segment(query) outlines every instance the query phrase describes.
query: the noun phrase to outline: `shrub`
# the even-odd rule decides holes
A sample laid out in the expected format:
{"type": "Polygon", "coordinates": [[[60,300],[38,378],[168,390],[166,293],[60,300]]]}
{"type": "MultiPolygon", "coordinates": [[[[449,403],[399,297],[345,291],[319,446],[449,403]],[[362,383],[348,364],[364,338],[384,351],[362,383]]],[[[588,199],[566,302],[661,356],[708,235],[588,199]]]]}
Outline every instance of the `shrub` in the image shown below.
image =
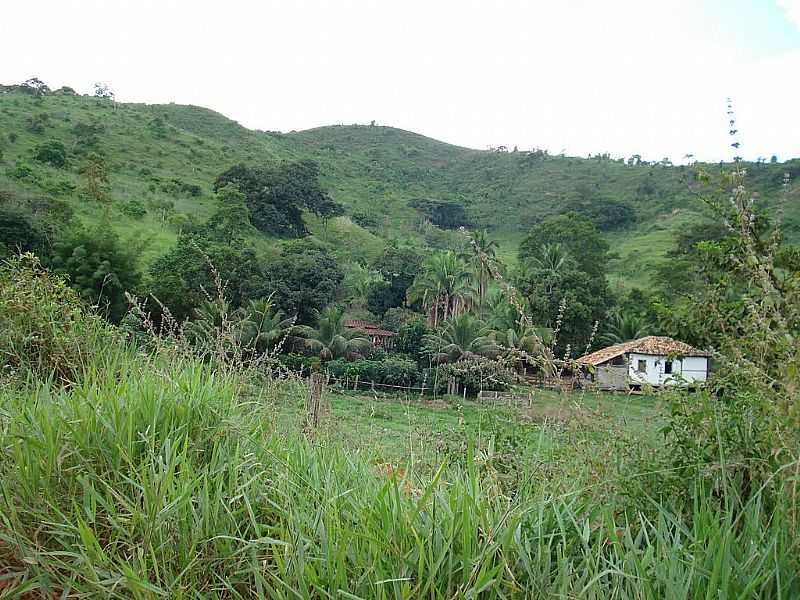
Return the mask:
{"type": "MultiPolygon", "coordinates": [[[[288,369],[301,375],[306,375],[320,370],[320,360],[317,356],[310,357],[302,354],[294,353],[290,353],[280,356],[281,363],[288,369]]],[[[325,367],[331,364],[328,362],[325,367]]]]}
{"type": "Polygon", "coordinates": [[[65,179],[57,178],[59,179],[48,179],[43,182],[42,187],[44,191],[54,195],[68,195],[73,193],[76,189],[76,185],[65,179]]]}
{"type": "Polygon", "coordinates": [[[459,386],[466,386],[468,396],[475,396],[481,391],[508,391],[518,379],[517,375],[498,361],[478,357],[438,367],[437,386],[437,391],[443,391],[447,389],[448,380],[454,377],[459,386]]]}
{"type": "Polygon", "coordinates": [[[39,176],[35,170],[31,166],[26,163],[18,162],[13,170],[9,171],[7,176],[20,181],[27,181],[31,183],[37,183],[39,180],[39,176]]]}
{"type": "Polygon", "coordinates": [[[0,361],[5,375],[16,376],[23,380],[29,376],[46,379],[52,376],[58,382],[68,384],[78,381],[87,365],[101,352],[105,352],[117,337],[112,328],[95,315],[88,311],[75,292],[67,286],[64,280],[45,271],[33,255],[27,254],[10,259],[0,267],[0,361]]]}
{"type": "Polygon", "coordinates": [[[135,219],[142,219],[147,213],[147,209],[141,201],[134,199],[120,205],[120,211],[124,214],[135,219]]]}
{"type": "Polygon", "coordinates": [[[110,319],[116,322],[123,317],[128,307],[126,292],[133,292],[140,282],[141,276],[138,267],[138,249],[128,242],[121,240],[108,223],[100,223],[97,227],[90,230],[79,230],[54,243],[52,262],[55,271],[69,277],[70,284],[86,302],[99,306],[110,319]]]}
{"type": "Polygon", "coordinates": [[[407,358],[389,357],[383,361],[383,382],[390,385],[407,386],[411,386],[418,380],[419,372],[415,361],[407,358]]]}
{"type": "Polygon", "coordinates": [[[50,125],[50,121],[48,113],[39,113],[28,118],[26,127],[31,133],[38,134],[44,133],[45,127],[50,125]]]}
{"type": "Polygon", "coordinates": [[[393,307],[386,310],[382,320],[382,324],[386,329],[397,332],[405,325],[424,320],[424,316],[416,312],[403,307],[393,307]]]}
{"type": "Polygon", "coordinates": [[[34,159],[40,162],[59,168],[66,166],[67,162],[67,152],[65,146],[59,140],[49,140],[36,146],[34,150],[34,159]]]}

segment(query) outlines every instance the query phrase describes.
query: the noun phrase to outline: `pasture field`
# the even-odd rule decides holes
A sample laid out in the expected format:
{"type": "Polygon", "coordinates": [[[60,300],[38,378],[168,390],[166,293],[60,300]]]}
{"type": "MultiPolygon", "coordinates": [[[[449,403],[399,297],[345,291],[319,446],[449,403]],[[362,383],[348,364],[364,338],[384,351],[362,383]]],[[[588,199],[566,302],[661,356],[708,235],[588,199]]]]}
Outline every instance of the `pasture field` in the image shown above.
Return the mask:
{"type": "Polygon", "coordinates": [[[99,355],[80,380],[65,388],[34,380],[26,389],[0,389],[0,585],[8,598],[603,598],[792,597],[798,590],[791,503],[766,504],[757,493],[733,512],[699,489],[687,491],[688,503],[670,500],[674,491],[663,483],[663,452],[653,431],[659,400],[645,397],[536,394],[533,406],[517,408],[447,399],[423,402],[329,393],[329,409],[317,431],[303,433],[305,384],[302,380],[253,380],[197,362],[118,350],[99,355]]]}

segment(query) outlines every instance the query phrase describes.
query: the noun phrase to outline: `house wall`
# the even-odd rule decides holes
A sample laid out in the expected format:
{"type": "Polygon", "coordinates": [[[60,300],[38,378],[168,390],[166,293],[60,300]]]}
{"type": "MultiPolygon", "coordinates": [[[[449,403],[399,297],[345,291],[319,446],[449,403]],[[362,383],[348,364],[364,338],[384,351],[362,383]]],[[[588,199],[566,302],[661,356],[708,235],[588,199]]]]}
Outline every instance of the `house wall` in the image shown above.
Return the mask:
{"type": "Polygon", "coordinates": [[[600,389],[626,390],[629,388],[628,381],[628,372],[625,366],[611,366],[607,364],[598,365],[594,374],[594,381],[600,389]]]}
{"type": "Polygon", "coordinates": [[[678,382],[695,383],[706,382],[708,373],[708,357],[686,357],[682,359],[676,359],[672,361],[672,374],[664,374],[664,364],[668,361],[668,356],[631,353],[628,356],[628,374],[632,382],[642,384],[649,384],[655,386],[667,385],[678,382]],[[646,361],[646,372],[642,373],[637,370],[640,359],[646,361]]]}

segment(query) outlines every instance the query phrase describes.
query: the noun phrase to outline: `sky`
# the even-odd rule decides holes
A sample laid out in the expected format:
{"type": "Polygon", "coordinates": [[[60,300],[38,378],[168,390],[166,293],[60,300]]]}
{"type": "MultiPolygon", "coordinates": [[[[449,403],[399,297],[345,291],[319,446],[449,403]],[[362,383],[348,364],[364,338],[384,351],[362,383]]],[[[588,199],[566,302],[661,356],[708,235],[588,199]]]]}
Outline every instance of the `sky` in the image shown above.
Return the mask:
{"type": "Polygon", "coordinates": [[[2,0],[0,11],[0,83],[17,83],[36,75],[54,88],[66,84],[87,93],[98,80],[111,85],[120,101],[193,104],[211,108],[251,128],[287,132],[332,124],[375,123],[411,130],[446,142],[481,149],[503,145],[580,156],[607,152],[615,157],[641,154],[645,159],[684,162],[687,155],[711,161],[731,159],[725,98],[733,98],[742,157],[777,156],[782,160],[800,155],[800,0],[589,1],[445,0],[191,0],[2,0]]]}

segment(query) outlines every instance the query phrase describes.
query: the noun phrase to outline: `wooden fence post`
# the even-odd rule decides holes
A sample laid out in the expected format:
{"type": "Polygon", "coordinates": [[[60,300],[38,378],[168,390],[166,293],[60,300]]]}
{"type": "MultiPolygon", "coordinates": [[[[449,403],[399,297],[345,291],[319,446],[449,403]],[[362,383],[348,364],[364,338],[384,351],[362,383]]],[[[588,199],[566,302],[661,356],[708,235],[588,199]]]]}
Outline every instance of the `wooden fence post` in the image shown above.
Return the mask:
{"type": "Polygon", "coordinates": [[[321,406],[321,401],[324,389],[325,379],[323,373],[311,373],[309,384],[309,393],[306,406],[307,411],[306,420],[306,430],[309,434],[318,428],[320,420],[321,406]]]}

